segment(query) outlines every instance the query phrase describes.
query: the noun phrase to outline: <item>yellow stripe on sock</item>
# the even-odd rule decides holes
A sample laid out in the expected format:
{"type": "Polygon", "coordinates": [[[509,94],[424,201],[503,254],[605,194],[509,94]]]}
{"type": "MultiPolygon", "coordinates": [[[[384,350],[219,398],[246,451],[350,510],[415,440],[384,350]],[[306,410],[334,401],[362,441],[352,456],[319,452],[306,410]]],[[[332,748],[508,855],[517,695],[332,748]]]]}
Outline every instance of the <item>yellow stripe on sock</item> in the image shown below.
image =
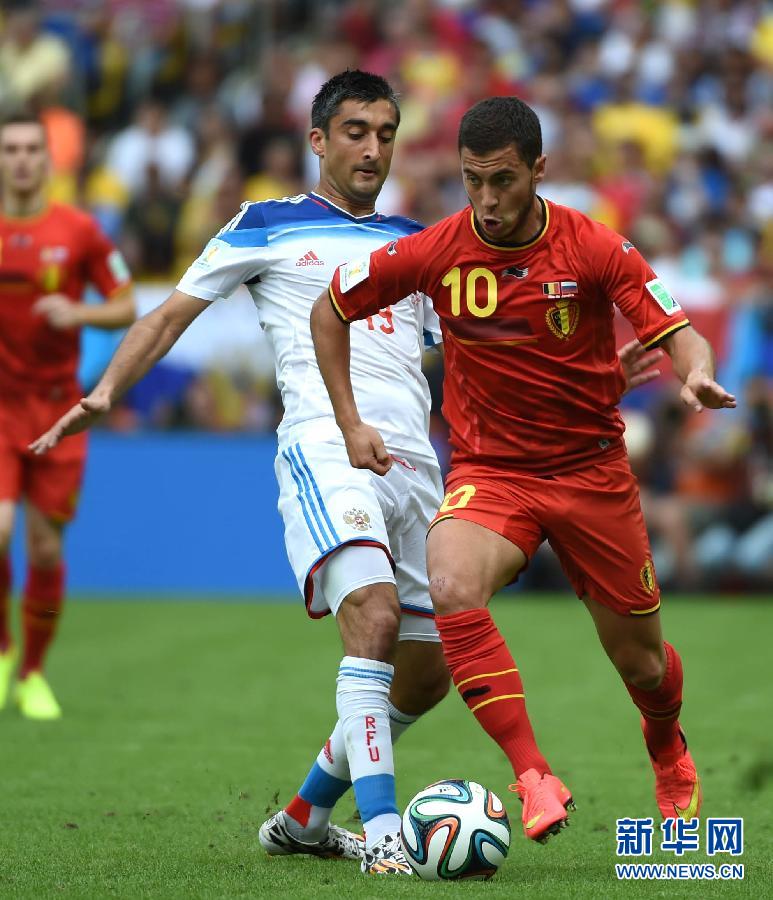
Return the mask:
{"type": "Polygon", "coordinates": [[[524,694],[511,694],[509,695],[503,695],[485,700],[471,708],[471,712],[475,712],[479,709],[489,704],[506,699],[524,698],[524,694]]]}
{"type": "Polygon", "coordinates": [[[461,687],[469,682],[479,679],[499,676],[500,675],[517,672],[518,668],[511,668],[491,673],[487,673],[471,676],[456,684],[456,689],[461,689],[461,687]]]}

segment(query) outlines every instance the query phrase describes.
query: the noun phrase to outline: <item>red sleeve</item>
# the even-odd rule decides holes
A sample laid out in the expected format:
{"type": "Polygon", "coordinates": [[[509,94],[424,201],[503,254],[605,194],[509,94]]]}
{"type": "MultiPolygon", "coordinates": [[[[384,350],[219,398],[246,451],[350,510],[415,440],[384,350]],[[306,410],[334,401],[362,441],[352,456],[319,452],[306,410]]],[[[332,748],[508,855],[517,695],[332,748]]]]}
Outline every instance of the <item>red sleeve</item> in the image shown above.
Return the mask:
{"type": "Polygon", "coordinates": [[[602,253],[608,258],[601,257],[602,265],[601,285],[606,295],[631,323],[641,344],[648,349],[655,348],[666,336],[690,324],[688,318],[678,303],[633,245],[624,238],[611,232],[606,232],[602,253]]]}
{"type": "Polygon", "coordinates": [[[94,285],[105,299],[109,299],[113,295],[131,283],[131,275],[122,255],[104,234],[94,220],[90,219],[86,230],[85,241],[85,278],[94,285]]]}
{"type": "Polygon", "coordinates": [[[420,281],[422,267],[417,245],[420,234],[404,237],[376,250],[368,256],[345,263],[336,270],[329,288],[331,301],[339,317],[346,322],[365,318],[421,289],[420,281]]]}

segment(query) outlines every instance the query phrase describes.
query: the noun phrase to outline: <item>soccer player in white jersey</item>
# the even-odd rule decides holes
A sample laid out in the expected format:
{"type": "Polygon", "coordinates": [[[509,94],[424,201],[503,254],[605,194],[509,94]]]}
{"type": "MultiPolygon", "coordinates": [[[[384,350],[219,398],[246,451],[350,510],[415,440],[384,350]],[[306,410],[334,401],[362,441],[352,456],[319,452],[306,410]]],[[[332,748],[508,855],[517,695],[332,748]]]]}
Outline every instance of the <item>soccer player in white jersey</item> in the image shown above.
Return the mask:
{"type": "Polygon", "coordinates": [[[312,105],[311,147],[320,160],[320,181],[313,192],[284,200],[243,204],[240,212],[211,240],[166,301],[131,327],[96,388],[32,446],[43,453],[63,437],[87,428],[104,413],[170,349],[189,324],[214,301],[226,298],[245,283],[256,302],[260,322],[273,348],[285,412],[278,434],[277,474],[288,555],[311,617],[335,614],[345,652],[338,671],[336,697],[339,720],[294,800],[260,828],[260,843],[272,854],[299,853],[360,858],[363,871],[373,874],[411,874],[399,841],[400,820],[395,799],[392,739],[446,695],[449,678],[434,625],[426,575],[425,532],[443,497],[438,462],[428,439],[429,391],[420,367],[424,343],[441,340],[437,318],[423,295],[411,296],[352,328],[352,369],[358,405],[379,428],[396,463],[386,478],[351,468],[316,361],[309,328],[310,308],[339,265],[422,228],[412,220],[375,213],[375,201],[389,170],[400,112],[390,85],[378,76],[351,70],[333,77],[321,89],[312,105]],[[352,783],[365,832],[365,840],[329,823],[333,805],[352,783]]]}
{"type": "MultiPolygon", "coordinates": [[[[39,454],[94,423],[172,347],[187,326],[214,301],[228,296],[245,283],[255,300],[261,324],[273,347],[285,411],[279,430],[276,466],[288,555],[312,618],[334,612],[345,649],[335,690],[339,720],[294,799],[260,828],[259,841],[272,854],[304,853],[361,859],[362,871],[372,874],[412,874],[400,845],[391,742],[448,692],[448,674],[435,630],[426,574],[424,535],[443,497],[440,470],[428,439],[429,393],[420,368],[422,344],[440,341],[439,321],[423,295],[413,295],[351,327],[351,369],[357,403],[364,419],[378,426],[394,462],[386,477],[351,468],[316,361],[309,328],[310,309],[338,266],[422,228],[412,220],[377,215],[374,204],[389,169],[400,112],[390,86],[378,76],[351,70],[332,77],[321,89],[312,105],[311,147],[320,160],[320,181],[313,192],[279,201],[246,204],[208,245],[164,304],[133,324],[96,388],[31,446],[39,454]],[[352,783],[365,830],[365,840],[329,823],[333,806],[352,783]]],[[[657,372],[643,373],[646,361],[632,343],[621,356],[630,386],[650,380],[657,372]]]]}

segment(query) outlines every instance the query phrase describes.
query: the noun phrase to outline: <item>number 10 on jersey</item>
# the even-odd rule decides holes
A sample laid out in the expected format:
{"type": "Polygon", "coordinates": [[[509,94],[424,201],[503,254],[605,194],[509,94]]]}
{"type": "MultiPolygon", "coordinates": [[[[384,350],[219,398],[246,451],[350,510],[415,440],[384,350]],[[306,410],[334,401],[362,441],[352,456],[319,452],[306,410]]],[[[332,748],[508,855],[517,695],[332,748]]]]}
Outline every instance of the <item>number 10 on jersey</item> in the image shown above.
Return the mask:
{"type": "MultiPolygon", "coordinates": [[[[484,318],[492,315],[496,311],[498,300],[498,289],[496,277],[492,271],[486,268],[476,267],[467,273],[465,281],[465,293],[466,307],[470,314],[479,318],[484,318]],[[485,304],[480,302],[477,295],[479,282],[485,283],[486,296],[485,304]]],[[[451,289],[451,315],[456,316],[462,315],[461,302],[461,270],[459,266],[452,268],[443,278],[440,284],[451,289]]]]}

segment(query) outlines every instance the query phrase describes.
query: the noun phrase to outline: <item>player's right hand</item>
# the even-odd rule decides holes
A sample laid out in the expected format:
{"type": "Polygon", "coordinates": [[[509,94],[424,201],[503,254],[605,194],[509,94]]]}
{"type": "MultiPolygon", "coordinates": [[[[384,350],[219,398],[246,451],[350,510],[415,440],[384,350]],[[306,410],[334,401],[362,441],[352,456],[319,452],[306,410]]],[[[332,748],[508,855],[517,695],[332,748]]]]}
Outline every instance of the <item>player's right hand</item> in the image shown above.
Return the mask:
{"type": "Polygon", "coordinates": [[[48,451],[54,448],[64,437],[78,433],[90,427],[110,410],[111,406],[110,400],[94,395],[83,398],[66,413],[46,432],[29,445],[29,449],[36,455],[43,455],[48,451]]]}
{"type": "Polygon", "coordinates": [[[354,468],[368,469],[381,476],[385,475],[392,466],[392,458],[386,449],[380,433],[374,428],[361,422],[345,431],[344,435],[348,456],[351,464],[354,468]]]}
{"type": "Polygon", "coordinates": [[[683,403],[699,413],[705,408],[713,409],[730,408],[735,408],[737,404],[736,398],[728,392],[701,369],[695,369],[689,373],[681,389],[680,395],[683,403]]]}

